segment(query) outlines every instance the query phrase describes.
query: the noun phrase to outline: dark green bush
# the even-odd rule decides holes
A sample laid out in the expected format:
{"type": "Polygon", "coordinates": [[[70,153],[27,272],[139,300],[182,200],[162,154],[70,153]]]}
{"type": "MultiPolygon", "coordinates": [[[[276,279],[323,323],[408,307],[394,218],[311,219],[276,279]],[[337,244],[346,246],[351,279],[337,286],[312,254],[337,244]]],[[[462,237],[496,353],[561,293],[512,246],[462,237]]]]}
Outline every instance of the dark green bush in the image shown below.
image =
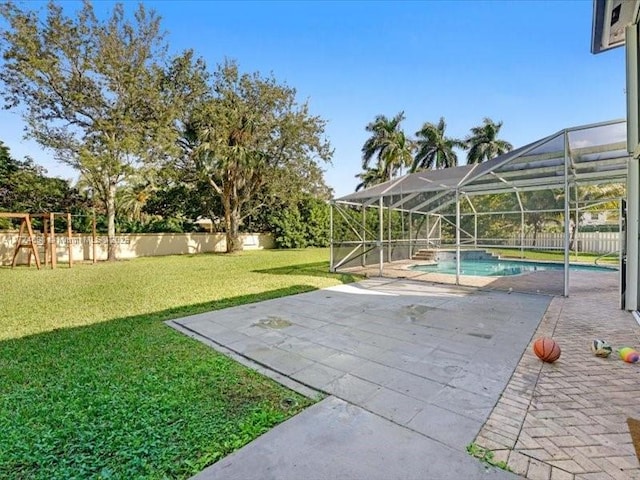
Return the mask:
{"type": "Polygon", "coordinates": [[[306,229],[299,210],[296,205],[291,207],[282,209],[273,213],[271,218],[272,230],[274,237],[274,241],[277,248],[303,248],[308,246],[306,239],[306,229]]]}
{"type": "Polygon", "coordinates": [[[329,206],[324,201],[309,197],[296,204],[276,209],[270,215],[270,223],[276,247],[285,248],[325,247],[329,245],[329,206]]]}

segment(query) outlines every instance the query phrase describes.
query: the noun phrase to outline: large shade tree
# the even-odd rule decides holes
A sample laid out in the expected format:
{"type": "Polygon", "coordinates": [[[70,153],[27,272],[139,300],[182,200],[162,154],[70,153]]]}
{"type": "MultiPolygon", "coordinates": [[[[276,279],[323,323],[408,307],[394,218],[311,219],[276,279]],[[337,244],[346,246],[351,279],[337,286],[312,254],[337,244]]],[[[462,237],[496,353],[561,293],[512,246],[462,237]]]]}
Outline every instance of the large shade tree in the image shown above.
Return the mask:
{"type": "Polygon", "coordinates": [[[333,152],[324,136],[325,121],[310,114],[308,105],[297,103],[295,89],[278,83],[271,77],[263,77],[259,73],[241,74],[236,63],[228,61],[219,66],[214,76],[211,92],[192,113],[185,125],[183,144],[186,157],[195,171],[208,182],[212,194],[220,199],[223,209],[228,252],[236,251],[242,247],[239,236],[240,228],[246,219],[260,210],[286,201],[292,203],[302,196],[328,197],[329,191],[324,182],[321,164],[329,161],[333,152]]]}
{"type": "Polygon", "coordinates": [[[403,169],[411,165],[414,146],[412,141],[407,137],[401,127],[401,123],[404,119],[404,112],[400,112],[396,116],[389,118],[384,115],[379,115],[364,128],[371,134],[362,147],[362,168],[364,173],[356,176],[370,182],[374,179],[372,175],[375,171],[379,172],[379,178],[380,182],[389,180],[398,175],[402,174],[403,169]],[[375,157],[375,165],[371,163],[375,157]]]}
{"type": "Polygon", "coordinates": [[[445,120],[442,116],[437,124],[426,122],[419,131],[416,132],[416,141],[417,149],[411,170],[413,172],[428,169],[432,169],[448,168],[457,166],[458,160],[455,148],[464,148],[466,143],[456,138],[446,136],[445,132],[446,128],[446,124],[445,120]]]}
{"type": "Polygon", "coordinates": [[[465,140],[468,149],[467,158],[467,163],[470,164],[480,163],[505,153],[513,149],[512,144],[497,137],[504,122],[495,122],[489,118],[484,118],[482,125],[471,128],[471,133],[465,140]]]}
{"type": "Polygon", "coordinates": [[[89,183],[96,199],[102,203],[108,216],[109,259],[115,259],[115,232],[116,192],[119,186],[142,165],[157,161],[168,155],[175,142],[176,131],[174,121],[182,107],[181,99],[190,94],[188,86],[179,79],[184,66],[190,63],[190,53],[170,61],[158,15],[140,5],[133,15],[127,15],[122,4],[116,4],[107,19],[98,19],[89,0],[85,1],[75,16],[67,16],[60,5],[53,2],[48,3],[45,13],[23,10],[11,2],[0,5],[0,12],[6,23],[0,35],[4,60],[0,70],[6,107],[20,107],[26,123],[26,135],[52,151],[59,160],[77,169],[89,183]]]}

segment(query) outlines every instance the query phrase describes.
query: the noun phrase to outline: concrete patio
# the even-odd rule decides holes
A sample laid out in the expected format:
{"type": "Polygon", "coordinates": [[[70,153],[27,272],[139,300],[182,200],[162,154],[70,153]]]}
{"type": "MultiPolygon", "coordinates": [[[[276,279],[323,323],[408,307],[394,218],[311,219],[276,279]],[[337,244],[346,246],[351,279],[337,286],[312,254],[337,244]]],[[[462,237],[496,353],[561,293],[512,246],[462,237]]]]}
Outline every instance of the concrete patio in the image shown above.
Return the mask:
{"type": "Polygon", "coordinates": [[[201,478],[312,478],[315,470],[313,457],[324,464],[332,464],[336,472],[353,472],[348,478],[456,478],[510,478],[513,474],[486,468],[466,453],[465,448],[476,436],[500,397],[551,300],[548,296],[500,292],[420,283],[407,280],[370,279],[362,282],[185,318],[170,322],[173,326],[213,346],[255,363],[268,373],[292,387],[326,393],[331,397],[270,432],[268,436],[289,439],[291,447],[264,454],[266,440],[260,439],[203,472],[201,478]],[[317,421],[332,412],[344,412],[336,416],[337,427],[355,422],[370,433],[364,445],[357,428],[335,429],[330,421],[317,421]],[[366,452],[367,473],[352,469],[358,453],[366,452]],[[346,443],[354,450],[349,456],[334,454],[335,445],[346,443]],[[407,444],[420,445],[419,453],[408,459],[407,444]],[[311,441],[315,448],[303,448],[314,435],[325,441],[311,441]],[[251,467],[245,467],[251,458],[261,459],[251,467]],[[282,470],[284,465],[297,465],[295,470],[282,470]],[[293,453],[304,454],[304,464],[293,453]],[[306,427],[295,427],[301,421],[306,427]]]}

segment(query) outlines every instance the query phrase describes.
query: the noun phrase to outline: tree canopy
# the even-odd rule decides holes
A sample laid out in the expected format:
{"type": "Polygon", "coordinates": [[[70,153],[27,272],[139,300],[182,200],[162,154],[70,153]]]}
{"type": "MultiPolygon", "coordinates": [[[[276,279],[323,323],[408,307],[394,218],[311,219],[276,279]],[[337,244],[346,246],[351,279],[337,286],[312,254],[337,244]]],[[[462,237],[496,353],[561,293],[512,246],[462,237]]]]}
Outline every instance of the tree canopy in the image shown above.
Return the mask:
{"type": "Polygon", "coordinates": [[[505,153],[513,149],[512,144],[497,137],[504,122],[495,122],[489,118],[484,118],[482,125],[471,128],[471,133],[465,140],[468,149],[467,160],[468,164],[480,163],[505,153]]]}
{"type": "Polygon", "coordinates": [[[67,181],[58,178],[48,177],[45,170],[37,165],[29,158],[18,160],[12,157],[9,148],[0,141],[0,211],[11,212],[41,213],[71,211],[83,205],[84,200],[77,190],[71,187],[67,181]]]}
{"type": "Polygon", "coordinates": [[[425,122],[415,134],[415,139],[409,138],[400,127],[405,118],[404,111],[390,118],[384,115],[377,115],[373,121],[366,125],[365,130],[370,134],[362,148],[362,171],[355,175],[359,182],[356,187],[356,191],[387,181],[403,173],[403,169],[410,166],[411,173],[427,169],[436,169],[449,168],[458,166],[458,150],[468,150],[467,163],[479,163],[511,150],[512,144],[498,138],[502,122],[496,123],[486,117],[481,126],[473,127],[469,136],[464,140],[446,135],[446,121],[442,116],[437,123],[425,122]],[[372,163],[373,158],[376,162],[372,163]]]}
{"type": "MultiPolygon", "coordinates": [[[[122,4],[116,4],[109,17],[103,20],[97,17],[90,2],[86,0],[75,17],[67,16],[60,5],[52,1],[47,4],[46,15],[41,17],[37,11],[22,9],[10,2],[0,5],[0,12],[8,26],[1,34],[4,61],[0,69],[4,97],[7,107],[20,107],[26,123],[26,134],[44,147],[52,150],[57,158],[81,172],[93,190],[95,197],[104,204],[108,218],[108,236],[112,239],[115,234],[115,200],[117,187],[141,166],[169,155],[175,146],[175,120],[185,97],[192,93],[187,82],[179,82],[184,66],[190,62],[192,55],[188,52],[173,60],[168,59],[165,38],[160,26],[160,17],[140,4],[132,18],[126,15],[122,4]]],[[[110,240],[109,259],[115,259],[115,244],[110,240]]]]}
{"type": "Polygon", "coordinates": [[[388,118],[383,115],[378,115],[373,122],[369,123],[364,129],[371,134],[362,147],[362,167],[368,175],[363,180],[370,179],[373,172],[379,172],[379,181],[386,181],[401,173],[403,169],[411,165],[414,145],[411,140],[407,138],[404,132],[400,127],[401,123],[405,118],[403,111],[392,118],[388,118]],[[376,157],[376,163],[371,169],[371,160],[376,157]]]}
{"type": "Polygon", "coordinates": [[[417,140],[417,150],[411,171],[413,172],[425,169],[436,168],[434,169],[454,167],[458,165],[457,155],[453,148],[465,148],[465,141],[445,136],[446,122],[442,116],[437,124],[426,122],[416,134],[417,140]]]}
{"type": "Polygon", "coordinates": [[[183,136],[185,155],[197,173],[208,182],[212,194],[220,199],[223,208],[228,252],[240,249],[239,229],[245,219],[260,209],[278,204],[285,198],[291,204],[305,194],[328,198],[329,190],[324,183],[321,163],[330,161],[332,153],[329,143],[324,137],[325,122],[321,118],[311,115],[307,103],[297,103],[295,89],[278,83],[273,77],[265,77],[257,73],[241,73],[235,62],[227,61],[218,67],[215,73],[210,93],[195,109],[185,125],[183,136]]]}
{"type": "Polygon", "coordinates": [[[356,191],[373,186],[386,181],[385,177],[385,173],[377,168],[367,168],[360,173],[355,176],[361,181],[356,187],[356,191]]]}

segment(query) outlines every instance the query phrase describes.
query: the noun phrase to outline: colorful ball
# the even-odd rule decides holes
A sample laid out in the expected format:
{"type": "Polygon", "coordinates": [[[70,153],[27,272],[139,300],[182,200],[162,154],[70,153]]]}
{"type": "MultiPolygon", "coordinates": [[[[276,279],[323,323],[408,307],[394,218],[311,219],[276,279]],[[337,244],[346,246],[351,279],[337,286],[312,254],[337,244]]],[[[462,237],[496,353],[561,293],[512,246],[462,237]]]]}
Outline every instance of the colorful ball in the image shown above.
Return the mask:
{"type": "Polygon", "coordinates": [[[541,337],[536,340],[533,345],[533,351],[538,358],[543,361],[548,363],[552,363],[556,361],[561,356],[561,350],[557,342],[551,338],[545,337],[541,337]]]}
{"type": "Polygon", "coordinates": [[[610,356],[612,352],[612,348],[610,344],[603,340],[597,339],[592,342],[591,348],[593,352],[596,356],[606,358],[610,356]]]}
{"type": "Polygon", "coordinates": [[[628,363],[637,363],[640,359],[640,354],[632,348],[628,347],[623,347],[618,350],[619,355],[621,359],[628,363]]]}

